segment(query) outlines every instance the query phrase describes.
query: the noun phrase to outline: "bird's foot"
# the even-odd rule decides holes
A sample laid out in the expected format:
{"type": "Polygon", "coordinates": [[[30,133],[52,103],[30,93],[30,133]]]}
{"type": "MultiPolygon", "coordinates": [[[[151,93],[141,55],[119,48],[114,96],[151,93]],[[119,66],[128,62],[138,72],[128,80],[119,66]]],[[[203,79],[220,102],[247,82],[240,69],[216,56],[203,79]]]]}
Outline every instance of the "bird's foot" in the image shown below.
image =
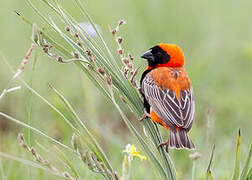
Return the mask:
{"type": "Polygon", "coordinates": [[[141,87],[137,88],[137,89],[141,95],[142,91],[141,93],[141,87]]]}
{"type": "Polygon", "coordinates": [[[147,109],[144,109],[144,113],[140,119],[139,118],[139,122],[141,122],[147,118],[150,118],[150,114],[145,110],[147,109]]]}
{"type": "Polygon", "coordinates": [[[165,149],[168,154],[169,150],[169,143],[170,143],[169,139],[165,142],[163,142],[158,145],[158,149],[159,148],[163,146],[165,146],[165,149]]]}

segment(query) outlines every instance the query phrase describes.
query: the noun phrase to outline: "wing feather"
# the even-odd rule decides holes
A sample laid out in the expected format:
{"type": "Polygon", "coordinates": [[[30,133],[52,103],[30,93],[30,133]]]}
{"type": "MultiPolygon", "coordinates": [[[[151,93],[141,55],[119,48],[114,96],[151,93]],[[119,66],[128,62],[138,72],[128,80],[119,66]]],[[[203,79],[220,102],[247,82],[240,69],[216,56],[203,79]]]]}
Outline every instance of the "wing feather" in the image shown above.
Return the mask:
{"type": "Polygon", "coordinates": [[[173,128],[177,127],[181,127],[188,130],[189,131],[192,126],[194,115],[195,110],[194,103],[193,90],[191,86],[191,88],[186,90],[182,90],[180,96],[180,101],[176,96],[174,91],[169,89],[162,89],[156,85],[155,81],[152,78],[150,74],[147,74],[143,80],[142,83],[141,88],[142,92],[153,110],[169,127],[173,128]]]}

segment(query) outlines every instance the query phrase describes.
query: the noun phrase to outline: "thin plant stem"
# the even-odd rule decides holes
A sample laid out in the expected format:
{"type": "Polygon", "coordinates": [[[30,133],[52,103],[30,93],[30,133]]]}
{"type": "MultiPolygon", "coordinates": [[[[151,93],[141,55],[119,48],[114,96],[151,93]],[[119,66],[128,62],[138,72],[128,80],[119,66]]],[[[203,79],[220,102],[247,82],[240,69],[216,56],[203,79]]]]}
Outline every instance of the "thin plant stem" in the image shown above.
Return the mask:
{"type": "Polygon", "coordinates": [[[241,154],[240,150],[241,142],[241,131],[239,128],[237,137],[236,150],[235,164],[233,176],[233,180],[238,180],[240,172],[240,158],[241,154]]]}
{"type": "MultiPolygon", "coordinates": [[[[148,145],[146,143],[142,138],[140,135],[133,126],[122,111],[120,107],[116,102],[114,96],[114,95],[112,87],[108,88],[110,89],[110,93],[112,98],[112,101],[119,112],[122,118],[126,124],[132,132],[134,134],[139,138],[139,140],[141,143],[143,149],[148,149],[148,145]]],[[[154,152],[148,151],[147,152],[150,158],[153,158],[154,161],[159,168],[158,169],[160,172],[161,176],[165,179],[167,178],[167,175],[164,170],[159,161],[156,160],[153,153],[154,152]]]]}
{"type": "Polygon", "coordinates": [[[195,180],[195,176],[196,166],[196,160],[193,160],[192,169],[192,175],[191,179],[194,180],[195,180]]]}
{"type": "MultiPolygon", "coordinates": [[[[41,99],[43,101],[56,112],[61,116],[64,120],[74,131],[79,132],[77,128],[76,130],[76,126],[75,128],[74,125],[62,114],[64,113],[62,113],[54,106],[46,99],[42,96],[30,86],[19,76],[16,78],[23,83],[26,87],[29,90],[35,95],[41,99]]],[[[13,69],[4,57],[4,61],[7,65],[10,71],[14,74],[15,72],[13,69]]]]}
{"type": "MultiPolygon", "coordinates": [[[[98,153],[99,157],[101,155],[105,163],[112,172],[113,170],[113,169],[109,162],[109,161],[104,152],[94,137],[90,132],[86,126],[83,122],[79,117],[72,106],[71,105],[63,95],[52,86],[51,87],[54,91],[60,98],[64,103],[69,110],[69,111],[74,117],[81,126],[81,127],[84,131],[84,132],[88,137],[91,141],[92,143],[95,147],[99,154],[98,153]]],[[[81,136],[83,136],[82,134],[81,136]]]]}
{"type": "Polygon", "coordinates": [[[3,167],[2,159],[0,157],[0,168],[1,176],[2,180],[5,180],[5,175],[3,167]]]}
{"type": "Polygon", "coordinates": [[[211,167],[214,155],[215,149],[215,145],[213,145],[210,159],[206,174],[206,179],[208,180],[213,178],[212,175],[211,167]]]}
{"type": "Polygon", "coordinates": [[[250,147],[247,158],[246,157],[246,161],[243,169],[241,175],[240,179],[243,180],[247,179],[246,178],[246,176],[249,170],[249,167],[252,156],[252,144],[250,144],[250,147]]]}
{"type": "Polygon", "coordinates": [[[60,142],[47,135],[41,131],[31,126],[30,126],[27,124],[8,115],[2,112],[0,112],[0,115],[15,123],[27,128],[28,128],[40,135],[45,137],[46,138],[50,140],[56,144],[57,144],[66,149],[70,151],[71,152],[75,153],[73,149],[64,144],[63,144],[60,142]]]}
{"type": "Polygon", "coordinates": [[[54,175],[61,177],[63,177],[62,175],[54,172],[50,170],[49,169],[42,166],[38,164],[28,160],[24,159],[14,156],[1,152],[0,153],[0,157],[5,158],[16,161],[23,164],[36,168],[41,169],[44,171],[46,171],[54,175]]]}
{"type": "MultiPolygon", "coordinates": [[[[26,108],[26,116],[27,124],[30,126],[32,126],[32,122],[31,118],[32,114],[32,101],[33,97],[31,92],[29,90],[28,94],[26,108]]],[[[38,52],[36,49],[35,52],[36,50],[33,63],[32,68],[31,76],[30,77],[30,81],[29,83],[32,88],[33,82],[33,78],[35,73],[36,63],[37,65],[38,52]]],[[[26,132],[27,142],[30,147],[31,145],[31,140],[32,142],[31,137],[32,139],[31,135],[31,131],[28,127],[26,130],[26,132]]],[[[31,178],[31,170],[32,169],[28,168],[28,179],[30,180],[31,178]]]]}

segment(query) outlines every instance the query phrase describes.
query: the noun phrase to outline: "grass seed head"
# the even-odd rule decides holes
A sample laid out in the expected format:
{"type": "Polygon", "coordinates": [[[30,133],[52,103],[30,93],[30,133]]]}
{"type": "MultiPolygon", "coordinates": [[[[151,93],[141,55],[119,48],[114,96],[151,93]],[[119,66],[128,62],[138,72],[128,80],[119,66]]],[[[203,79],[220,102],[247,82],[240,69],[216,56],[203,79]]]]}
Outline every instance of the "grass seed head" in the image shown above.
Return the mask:
{"type": "Polygon", "coordinates": [[[86,54],[87,54],[91,62],[95,62],[96,61],[96,57],[92,54],[90,50],[86,50],[86,54]]]}
{"type": "Polygon", "coordinates": [[[128,63],[127,65],[131,70],[133,68],[133,64],[132,63],[128,63]]]}
{"type": "Polygon", "coordinates": [[[70,27],[66,27],[65,30],[68,32],[70,32],[70,27]]]}
{"type": "Polygon", "coordinates": [[[30,151],[32,154],[32,155],[36,156],[37,152],[36,154],[36,151],[34,147],[31,147],[30,151]]]}
{"type": "Polygon", "coordinates": [[[86,54],[89,56],[91,56],[91,51],[90,50],[86,50],[86,54]]]}
{"type": "Polygon", "coordinates": [[[80,59],[78,58],[80,57],[78,52],[74,52],[73,55],[76,59],[80,59]]]}
{"type": "Polygon", "coordinates": [[[117,37],[117,40],[120,45],[123,41],[123,38],[121,37],[117,37]]]}
{"type": "Polygon", "coordinates": [[[44,163],[44,161],[40,155],[38,153],[35,158],[36,161],[39,162],[44,163]]]}
{"type": "Polygon", "coordinates": [[[105,68],[98,68],[98,72],[103,76],[105,75],[105,68]]]}
{"type": "Polygon", "coordinates": [[[22,141],[26,140],[24,138],[24,134],[23,133],[19,133],[18,136],[18,138],[22,141]]]}
{"type": "Polygon", "coordinates": [[[115,29],[111,31],[112,35],[114,36],[116,34],[117,30],[115,29]]]}
{"type": "Polygon", "coordinates": [[[123,71],[125,77],[127,77],[129,70],[126,66],[124,69],[124,73],[123,71]]]}
{"type": "Polygon", "coordinates": [[[42,50],[46,53],[48,53],[49,49],[48,47],[43,47],[42,50]]]}
{"type": "Polygon", "coordinates": [[[119,180],[120,178],[118,174],[116,174],[118,173],[114,171],[113,170],[112,175],[115,180],[119,180]]]}
{"type": "Polygon", "coordinates": [[[119,26],[126,24],[126,21],[122,20],[121,19],[118,23],[118,27],[119,26]]]}
{"type": "Polygon", "coordinates": [[[82,44],[79,40],[77,43],[78,46],[82,47],[82,44]]]}
{"type": "Polygon", "coordinates": [[[128,55],[131,61],[133,62],[134,58],[129,52],[128,55]]]}
{"type": "Polygon", "coordinates": [[[66,178],[70,178],[70,174],[69,173],[65,171],[65,172],[62,173],[62,175],[66,178]]]}
{"type": "Polygon", "coordinates": [[[109,74],[106,78],[107,83],[110,87],[112,84],[112,80],[110,75],[109,74]]]}
{"type": "Polygon", "coordinates": [[[123,53],[123,52],[122,48],[119,48],[118,51],[119,55],[122,55],[123,53]]]}
{"type": "Polygon", "coordinates": [[[30,151],[30,150],[27,144],[25,143],[21,143],[21,146],[27,150],[30,151]]]}
{"type": "Polygon", "coordinates": [[[58,62],[63,63],[63,59],[60,55],[57,59],[58,62]]]}
{"type": "Polygon", "coordinates": [[[126,101],[124,97],[122,96],[120,96],[120,98],[125,104],[126,102],[126,101]]]}
{"type": "Polygon", "coordinates": [[[121,60],[125,63],[124,64],[128,65],[129,63],[129,59],[128,58],[124,58],[121,60]]]}
{"type": "Polygon", "coordinates": [[[77,143],[78,139],[78,138],[76,134],[74,133],[72,136],[71,143],[75,151],[77,151],[78,147],[78,141],[77,143]]]}

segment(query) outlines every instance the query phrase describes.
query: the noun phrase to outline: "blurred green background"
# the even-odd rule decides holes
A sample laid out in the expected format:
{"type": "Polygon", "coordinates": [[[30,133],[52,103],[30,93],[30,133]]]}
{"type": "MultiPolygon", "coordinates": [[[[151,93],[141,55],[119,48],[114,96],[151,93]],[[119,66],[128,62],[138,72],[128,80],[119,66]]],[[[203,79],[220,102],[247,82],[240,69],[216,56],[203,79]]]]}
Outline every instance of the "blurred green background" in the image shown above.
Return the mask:
{"type": "MultiPolygon", "coordinates": [[[[186,68],[194,88],[196,107],[196,113],[195,122],[190,134],[197,147],[197,151],[203,156],[197,161],[197,179],[202,179],[206,170],[212,144],[216,144],[216,152],[213,163],[213,174],[216,179],[230,179],[234,168],[236,135],[240,127],[242,131],[242,160],[245,159],[252,136],[252,100],[251,96],[252,88],[252,33],[251,12],[252,1],[248,0],[237,1],[233,0],[191,1],[160,0],[156,1],[148,0],[108,0],[92,1],[84,1],[89,12],[100,27],[109,45],[116,55],[116,45],[109,31],[109,25],[114,27],[120,19],[126,20],[127,24],[123,26],[119,33],[124,39],[123,47],[134,55],[136,66],[141,66],[140,71],[144,71],[146,62],[139,57],[144,51],[161,42],[178,44],[184,51],[186,58],[186,68]]],[[[58,102],[48,88],[48,83],[51,83],[69,99],[81,117],[96,136],[98,140],[112,161],[112,165],[120,172],[123,155],[122,151],[127,143],[137,144],[136,140],[130,133],[112,104],[105,99],[79,70],[73,65],[59,64],[39,52],[38,63],[33,78],[33,87],[42,95],[51,101],[60,108],[58,102]]],[[[31,28],[18,18],[14,11],[18,11],[33,21],[39,22],[39,19],[23,0],[0,0],[0,50],[8,60],[13,67],[18,68],[27,50],[30,46],[31,28]]],[[[44,131],[49,135],[69,145],[72,134],[71,129],[46,105],[36,98],[32,96],[32,125],[44,131]]],[[[26,132],[25,129],[10,122],[0,116],[0,151],[28,159],[32,159],[19,145],[16,137],[19,132],[26,132]]],[[[22,121],[26,121],[30,95],[25,86],[20,90],[6,95],[0,102],[0,111],[11,115],[22,121]]],[[[27,179],[29,173],[33,179],[55,179],[59,178],[46,173],[23,165],[6,159],[0,159],[7,179],[27,179]]],[[[170,154],[175,163],[180,179],[190,179],[192,163],[188,155],[192,152],[171,150],[170,154]]],[[[157,173],[152,171],[152,167],[148,161],[134,160],[131,179],[159,179],[157,173]]],[[[33,135],[31,143],[46,157],[60,166],[60,162],[54,158],[55,150],[47,141],[40,137],[33,135]],[[39,147],[38,143],[43,145],[47,151],[39,147]]],[[[9,84],[12,74],[0,56],[0,93],[5,88],[19,85],[19,81],[13,81],[9,84]]],[[[77,10],[74,1],[63,0],[61,4],[80,22],[85,21],[77,10]]],[[[31,77],[32,62],[29,62],[22,76],[25,80],[30,81],[31,77]]],[[[86,167],[82,167],[86,179],[99,179],[99,176],[89,172],[86,167]]],[[[134,116],[128,111],[128,116],[141,132],[142,127],[134,116]]],[[[38,2],[38,6],[46,12],[46,7],[38,2]]],[[[167,137],[167,131],[162,131],[164,136],[167,137]]]]}

